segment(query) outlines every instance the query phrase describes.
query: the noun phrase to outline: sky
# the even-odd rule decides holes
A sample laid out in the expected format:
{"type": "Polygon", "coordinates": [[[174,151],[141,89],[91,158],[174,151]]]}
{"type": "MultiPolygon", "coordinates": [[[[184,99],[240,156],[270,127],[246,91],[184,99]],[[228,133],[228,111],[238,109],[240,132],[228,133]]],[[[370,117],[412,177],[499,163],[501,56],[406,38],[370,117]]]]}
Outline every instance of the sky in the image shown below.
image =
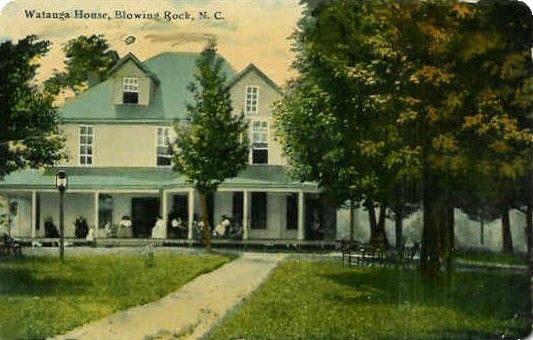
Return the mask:
{"type": "Polygon", "coordinates": [[[296,73],[289,68],[293,59],[289,37],[296,27],[302,8],[297,0],[192,0],[188,1],[172,0],[109,0],[75,1],[39,0],[0,0],[0,8],[4,6],[0,14],[0,40],[10,39],[15,41],[29,34],[33,34],[52,42],[51,50],[41,62],[38,79],[46,79],[54,69],[62,69],[64,56],[61,47],[67,41],[80,35],[104,34],[113,49],[123,56],[130,52],[143,60],[162,52],[175,51],[200,52],[209,38],[216,37],[220,53],[238,72],[252,62],[281,86],[296,73]],[[33,9],[37,11],[58,12],[79,10],[104,13],[114,16],[115,10],[140,13],[148,13],[169,11],[175,13],[189,12],[197,20],[159,20],[133,19],[129,20],[73,19],[61,20],[55,19],[28,19],[24,11],[33,9]],[[211,19],[199,20],[197,13],[207,11],[211,19]],[[134,43],[127,45],[124,39],[131,35],[136,38],[134,43]],[[225,20],[214,20],[215,12],[220,12],[219,17],[223,16],[225,20]]]}
{"type": "MultiPolygon", "coordinates": [[[[29,34],[35,34],[52,42],[51,51],[41,62],[38,79],[43,80],[50,76],[54,69],[62,69],[64,57],[61,47],[65,42],[80,35],[104,34],[113,49],[123,56],[131,52],[143,60],[162,52],[175,51],[200,52],[210,37],[216,37],[220,53],[238,71],[253,62],[280,86],[296,74],[290,67],[293,57],[289,37],[295,29],[302,10],[298,0],[101,0],[0,0],[0,41],[8,39],[17,40],[29,34]],[[113,15],[114,10],[143,13],[170,11],[176,13],[187,11],[196,16],[201,11],[208,11],[212,17],[217,10],[224,16],[224,20],[178,20],[168,22],[164,20],[87,20],[83,19],[55,20],[44,20],[28,19],[25,14],[25,10],[33,10],[54,12],[80,10],[88,12],[104,12],[113,15]],[[136,38],[133,44],[126,44],[125,39],[131,35],[136,38]]],[[[524,0],[529,7],[533,9],[533,0],[524,0]]]]}

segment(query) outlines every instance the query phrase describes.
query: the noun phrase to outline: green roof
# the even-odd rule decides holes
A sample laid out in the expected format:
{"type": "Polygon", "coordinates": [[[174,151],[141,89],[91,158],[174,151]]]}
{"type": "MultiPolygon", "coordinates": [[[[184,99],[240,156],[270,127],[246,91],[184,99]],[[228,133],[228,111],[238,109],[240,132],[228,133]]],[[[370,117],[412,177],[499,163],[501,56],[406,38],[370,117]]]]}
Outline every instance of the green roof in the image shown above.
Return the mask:
{"type": "MultiPolygon", "coordinates": [[[[196,60],[200,54],[196,53],[174,52],[167,52],[155,56],[143,62],[141,69],[154,79],[158,79],[160,84],[154,83],[155,87],[148,106],[134,105],[115,105],[112,100],[112,94],[115,80],[111,78],[89,89],[83,93],[67,101],[59,111],[62,118],[65,122],[72,121],[101,121],[105,122],[114,121],[138,120],[149,121],[173,121],[187,118],[186,106],[193,101],[192,95],[187,88],[193,77],[196,67],[196,60]]],[[[223,68],[228,82],[236,75],[236,71],[224,60],[223,68]]],[[[132,59],[134,55],[128,55],[123,60],[127,58],[132,59]]]]}
{"type": "MultiPolygon", "coordinates": [[[[184,177],[168,168],[102,167],[69,167],[65,169],[68,175],[69,183],[69,189],[154,189],[191,187],[184,177]]],[[[302,183],[291,178],[287,175],[285,166],[253,165],[242,171],[237,177],[226,180],[220,187],[238,187],[243,189],[250,188],[317,188],[313,183],[302,183]]],[[[3,188],[16,189],[54,189],[54,180],[55,170],[51,169],[47,171],[31,170],[23,170],[12,173],[0,182],[0,192],[3,188]]]]}

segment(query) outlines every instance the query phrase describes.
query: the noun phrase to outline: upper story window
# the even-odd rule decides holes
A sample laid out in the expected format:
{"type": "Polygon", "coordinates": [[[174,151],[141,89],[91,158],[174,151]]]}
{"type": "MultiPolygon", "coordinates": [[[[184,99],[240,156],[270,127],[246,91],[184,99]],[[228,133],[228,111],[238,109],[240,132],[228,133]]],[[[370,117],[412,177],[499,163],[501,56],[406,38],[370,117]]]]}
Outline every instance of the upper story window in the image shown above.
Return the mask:
{"type": "Polygon", "coordinates": [[[265,121],[254,121],[252,124],[252,164],[268,164],[268,123],[265,121]]]}
{"type": "Polygon", "coordinates": [[[246,86],[246,97],[245,110],[246,114],[256,114],[258,111],[258,87],[256,86],[246,86]]]}
{"type": "Polygon", "coordinates": [[[79,161],[80,165],[89,165],[93,164],[92,159],[93,161],[93,137],[94,139],[93,130],[94,130],[92,126],[84,125],[80,125],[79,142],[79,161]]]}
{"type": "Polygon", "coordinates": [[[157,143],[156,147],[157,159],[157,166],[170,166],[171,164],[170,136],[170,129],[167,127],[157,127],[157,143]]]}
{"type": "Polygon", "coordinates": [[[122,84],[123,96],[123,104],[138,104],[139,102],[139,78],[133,77],[124,77],[123,80],[122,84]]]}

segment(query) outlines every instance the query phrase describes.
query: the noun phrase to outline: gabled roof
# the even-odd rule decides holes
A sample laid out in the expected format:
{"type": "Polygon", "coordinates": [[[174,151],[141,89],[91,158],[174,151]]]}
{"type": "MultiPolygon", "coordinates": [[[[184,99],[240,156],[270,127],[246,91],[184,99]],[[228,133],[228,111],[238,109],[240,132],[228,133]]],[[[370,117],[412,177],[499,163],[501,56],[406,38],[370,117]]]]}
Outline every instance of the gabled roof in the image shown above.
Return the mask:
{"type": "Polygon", "coordinates": [[[282,95],[282,91],[280,87],[264,73],[257,67],[252,63],[251,63],[247,66],[233,78],[230,82],[228,86],[231,87],[235,84],[247,74],[250,72],[255,71],[260,77],[282,95]]]}
{"type": "Polygon", "coordinates": [[[125,57],[120,60],[108,71],[108,75],[110,76],[123,66],[125,64],[130,61],[131,61],[139,68],[156,83],[159,83],[159,78],[147,67],[132,53],[128,53],[125,57]]]}
{"type": "MultiPolygon", "coordinates": [[[[118,68],[128,60],[131,60],[156,76],[160,85],[155,87],[150,99],[150,105],[146,106],[136,105],[114,105],[112,97],[115,79],[110,78],[66,102],[59,110],[62,118],[65,122],[107,122],[134,121],[170,121],[187,119],[187,104],[193,102],[193,97],[188,88],[189,83],[193,81],[196,68],[196,59],[201,55],[197,53],[174,52],[167,52],[155,56],[141,63],[133,54],[127,56],[114,67],[118,68]]],[[[226,79],[231,79],[235,76],[236,72],[225,60],[222,68],[226,75],[226,79]]]]}

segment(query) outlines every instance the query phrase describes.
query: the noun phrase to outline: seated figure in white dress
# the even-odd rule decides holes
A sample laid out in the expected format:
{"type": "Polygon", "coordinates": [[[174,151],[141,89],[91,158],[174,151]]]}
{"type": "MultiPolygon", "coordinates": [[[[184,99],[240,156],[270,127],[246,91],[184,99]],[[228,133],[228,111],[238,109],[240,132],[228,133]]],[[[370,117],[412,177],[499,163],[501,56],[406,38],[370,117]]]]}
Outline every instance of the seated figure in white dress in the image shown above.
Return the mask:
{"type": "Polygon", "coordinates": [[[94,242],[95,238],[95,229],[96,228],[92,227],[90,228],[89,229],[86,237],[86,241],[90,242],[94,242]]]}
{"type": "Polygon", "coordinates": [[[213,236],[222,238],[226,236],[227,229],[230,225],[231,223],[229,219],[229,218],[224,215],[222,217],[222,221],[216,225],[216,226],[213,232],[213,236]]]}
{"type": "Polygon", "coordinates": [[[165,235],[166,233],[165,226],[161,217],[162,216],[158,216],[155,224],[152,230],[152,238],[157,239],[163,239],[167,236],[165,235]]]}

